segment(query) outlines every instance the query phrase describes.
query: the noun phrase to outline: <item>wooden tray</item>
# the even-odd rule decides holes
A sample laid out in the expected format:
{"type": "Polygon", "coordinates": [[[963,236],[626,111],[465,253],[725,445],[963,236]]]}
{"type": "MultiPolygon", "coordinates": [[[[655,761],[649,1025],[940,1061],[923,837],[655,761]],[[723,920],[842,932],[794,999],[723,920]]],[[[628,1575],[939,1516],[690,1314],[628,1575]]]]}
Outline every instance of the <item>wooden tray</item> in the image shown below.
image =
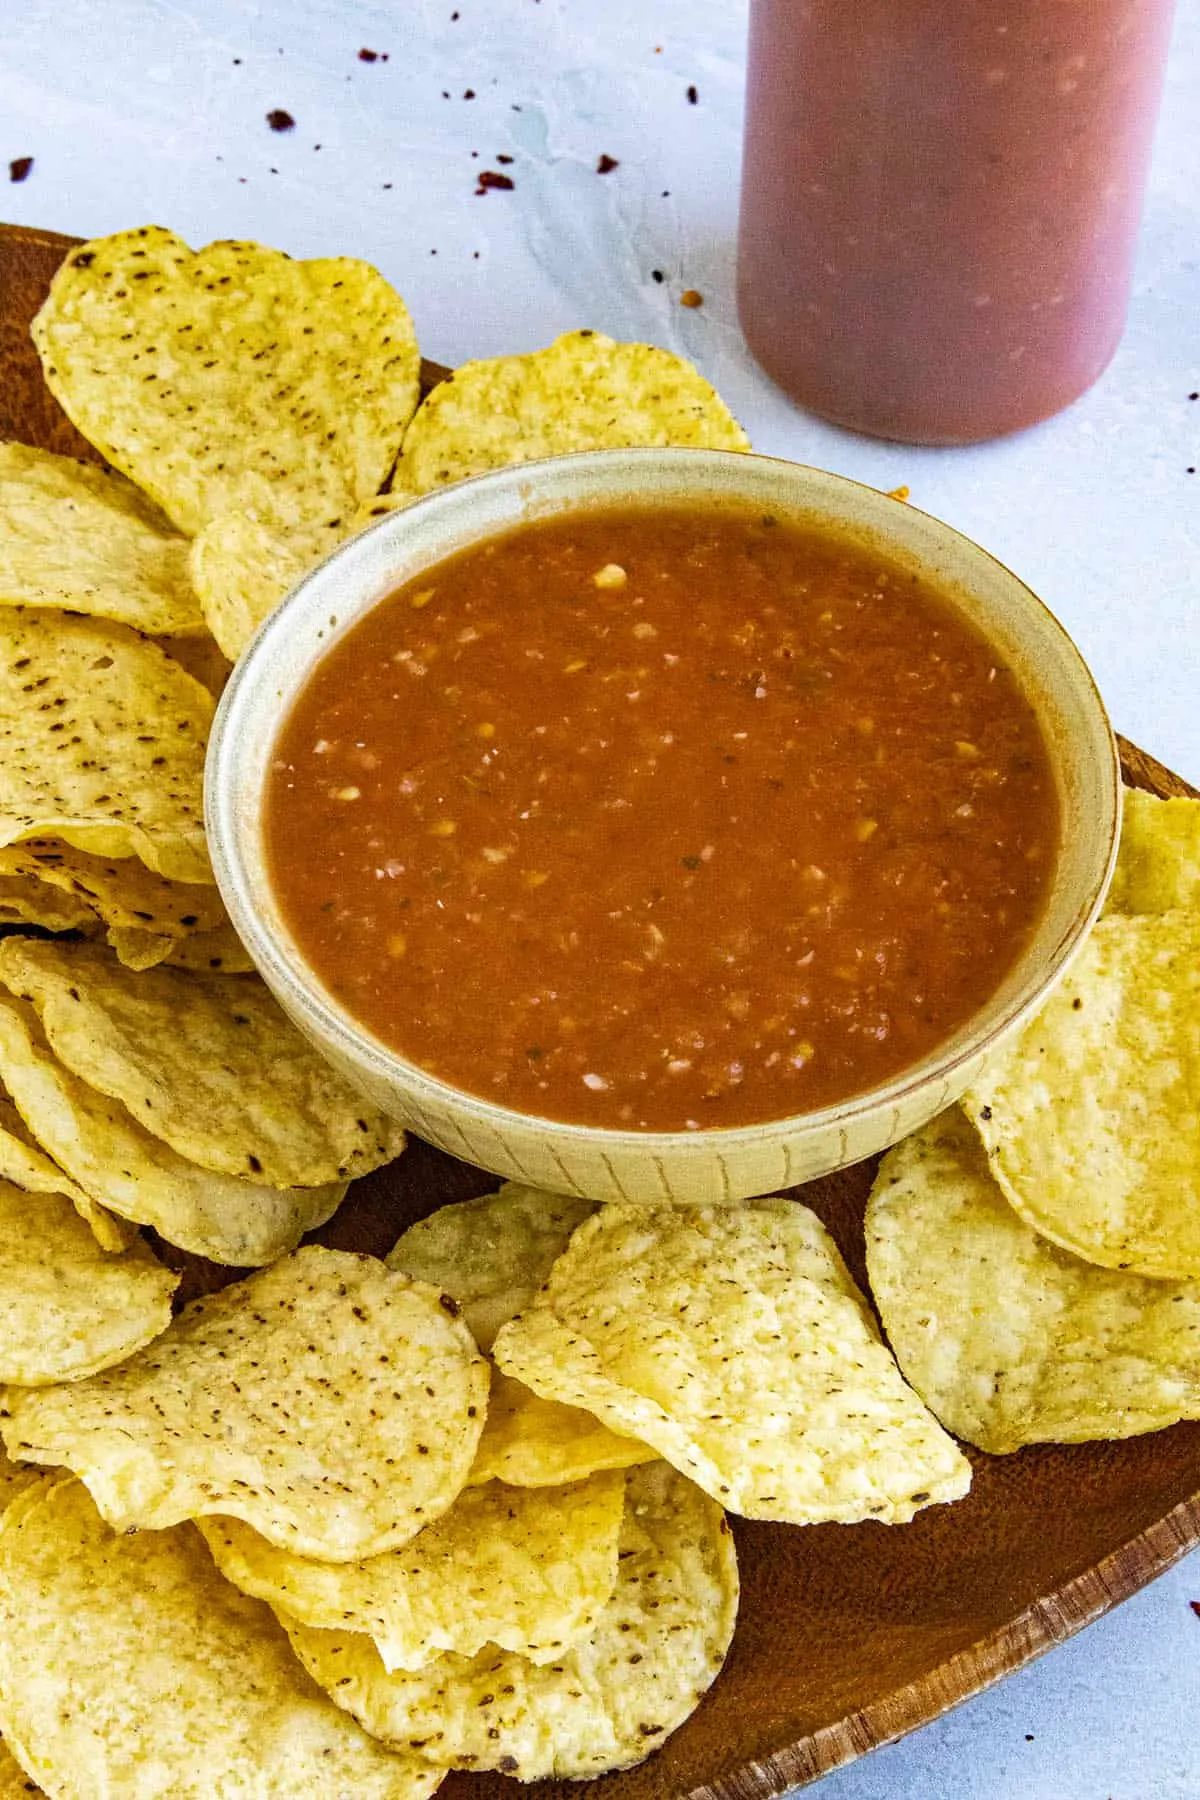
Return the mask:
{"type": "MultiPolygon", "coordinates": [[[[1059,1642],[1140,1588],[1200,1540],[1200,1425],[1183,1425],[1121,1444],[1031,1449],[1001,1459],[972,1454],[976,1479],[967,1501],[922,1512],[911,1525],[786,1527],[735,1521],[743,1584],[740,1622],[726,1669],[698,1712],[651,1760],[632,1772],[603,1779],[602,1793],[619,1800],[768,1800],[922,1724],[1059,1642]]],[[[27,327],[71,238],[0,226],[0,436],[95,458],[45,389],[27,327]]],[[[496,1180],[416,1141],[396,1164],[357,1184],[335,1219],[315,1236],[324,1243],[383,1254],[407,1224],[444,1203],[490,1190],[496,1180]]],[[[826,1221],[860,1280],[863,1276],[861,1218],[875,1164],[868,1163],[808,1186],[802,1196],[826,1221]]],[[[1195,792],[1131,743],[1121,743],[1126,780],[1162,795],[1195,792]]],[[[515,1800],[520,1789],[503,1777],[453,1774],[440,1791],[446,1800],[515,1800]]],[[[185,1272],[188,1293],[223,1284],[231,1273],[164,1251],[185,1272]]],[[[545,1800],[581,1800],[579,1783],[543,1783],[545,1800]]],[[[427,364],[429,385],[444,372],[427,364]]]]}

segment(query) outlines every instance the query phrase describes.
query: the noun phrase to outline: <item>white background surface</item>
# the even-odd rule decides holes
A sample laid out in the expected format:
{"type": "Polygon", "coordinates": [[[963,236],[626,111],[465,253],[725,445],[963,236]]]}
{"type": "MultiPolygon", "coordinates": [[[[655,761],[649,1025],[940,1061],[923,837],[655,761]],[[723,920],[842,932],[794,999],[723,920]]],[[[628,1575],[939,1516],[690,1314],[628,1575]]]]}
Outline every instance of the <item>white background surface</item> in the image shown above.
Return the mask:
{"type": "MultiPolygon", "coordinates": [[[[257,237],[299,254],[356,253],[377,263],[408,299],[426,355],[444,361],[535,347],[579,324],[674,347],[695,359],[737,412],[758,449],[821,465],[885,488],[908,483],[914,500],[994,550],[1058,612],[1093,666],[1117,726],[1191,779],[1200,782],[1199,621],[1200,465],[1200,383],[1200,0],[1181,0],[1129,330],[1115,363],[1094,391],[1058,420],[1007,441],[964,451],[917,450],[858,439],[799,413],[758,371],[741,343],[732,302],[746,0],[262,0],[0,0],[0,216],[87,236],[154,220],[201,244],[214,237],[257,237]],[[475,177],[502,153],[515,190],[476,196],[475,177]],[[291,112],[296,130],[274,135],[264,119],[272,107],[291,112]],[[4,184],[9,159],[36,158],[24,184],[4,184]],[[702,310],[679,307],[684,287],[702,291],[702,310]],[[620,161],[609,175],[595,172],[601,153],[620,161]],[[362,46],[388,55],[371,65],[357,59],[362,46]]],[[[1200,1594],[1200,1569],[1193,1560],[1050,1657],[922,1732],[826,1779],[821,1800],[1200,1800],[1200,1623],[1186,1603],[1200,1594]]]]}

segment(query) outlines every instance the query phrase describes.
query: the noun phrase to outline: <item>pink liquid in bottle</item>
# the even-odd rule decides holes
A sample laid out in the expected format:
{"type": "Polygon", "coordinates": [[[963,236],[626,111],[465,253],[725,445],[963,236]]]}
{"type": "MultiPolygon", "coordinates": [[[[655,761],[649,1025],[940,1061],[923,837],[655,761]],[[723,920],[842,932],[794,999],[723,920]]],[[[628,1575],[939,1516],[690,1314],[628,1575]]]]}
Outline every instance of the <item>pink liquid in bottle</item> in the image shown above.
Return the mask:
{"type": "Polygon", "coordinates": [[[801,404],[840,423],[884,438],[951,445],[993,437],[1049,417],[1094,383],[1117,348],[1128,304],[1137,231],[1169,36],[1173,0],[752,0],[739,258],[739,307],[744,334],[761,365],[801,404]]]}

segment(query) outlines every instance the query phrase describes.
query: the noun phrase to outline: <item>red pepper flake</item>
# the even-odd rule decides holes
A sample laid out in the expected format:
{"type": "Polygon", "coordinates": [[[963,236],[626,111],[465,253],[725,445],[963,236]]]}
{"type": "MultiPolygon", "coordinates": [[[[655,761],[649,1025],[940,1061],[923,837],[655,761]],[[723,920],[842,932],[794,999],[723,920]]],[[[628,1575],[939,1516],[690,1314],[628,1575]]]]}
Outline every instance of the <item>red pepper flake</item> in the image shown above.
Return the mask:
{"type": "Polygon", "coordinates": [[[1200,1616],[1200,1601],[1194,1600],[1189,1602],[1191,1609],[1199,1618],[1200,1616]]]}
{"type": "Polygon", "coordinates": [[[462,98],[465,100],[472,100],[476,97],[475,90],[469,88],[464,91],[462,98]]]}
{"type": "Polygon", "coordinates": [[[496,190],[505,191],[514,189],[515,184],[512,178],[505,174],[491,170],[482,170],[478,176],[478,185],[475,192],[478,196],[490,190],[496,190]]]}
{"type": "Polygon", "coordinates": [[[696,85],[689,85],[686,91],[689,104],[696,105],[698,102],[698,91],[696,85]]]}
{"type": "Polygon", "coordinates": [[[596,165],[596,172],[603,175],[609,173],[619,167],[619,161],[608,154],[601,154],[596,165]]]}
{"type": "Polygon", "coordinates": [[[370,48],[359,48],[358,55],[358,61],[366,63],[373,63],[380,59],[377,52],[370,48]]]}
{"type": "Polygon", "coordinates": [[[290,113],[283,109],[273,109],[266,114],[267,121],[271,129],[276,132],[286,132],[294,129],[296,121],[290,113]]]}
{"type": "Polygon", "coordinates": [[[17,183],[25,181],[33,168],[34,160],[33,156],[23,156],[9,162],[10,181],[17,183]]]}
{"type": "Polygon", "coordinates": [[[498,153],[496,159],[497,162],[503,165],[511,165],[514,160],[512,155],[498,153]]]}
{"type": "Polygon", "coordinates": [[[691,309],[702,307],[703,303],[703,295],[692,287],[683,291],[680,296],[680,304],[691,309]]]}

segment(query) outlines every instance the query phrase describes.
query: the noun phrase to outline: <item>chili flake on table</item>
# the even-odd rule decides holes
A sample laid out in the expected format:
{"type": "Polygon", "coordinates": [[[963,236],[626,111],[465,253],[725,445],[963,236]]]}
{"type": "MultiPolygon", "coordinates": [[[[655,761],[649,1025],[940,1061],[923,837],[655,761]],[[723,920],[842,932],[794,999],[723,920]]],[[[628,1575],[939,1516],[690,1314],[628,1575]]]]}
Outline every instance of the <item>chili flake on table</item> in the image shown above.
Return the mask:
{"type": "Polygon", "coordinates": [[[457,554],[390,596],[332,646],[280,730],[265,808],[269,869],[286,925],[330,993],[383,1041],[442,1080],[524,1113],[600,1127],[659,1131],[739,1126],[832,1104],[894,1076],[940,1043],[996,989],[1037,920],[1053,869],[1061,819],[1041,727],[1015,676],[942,592],[868,547],[808,525],[734,508],[641,508],[545,518],[457,554]]]}

